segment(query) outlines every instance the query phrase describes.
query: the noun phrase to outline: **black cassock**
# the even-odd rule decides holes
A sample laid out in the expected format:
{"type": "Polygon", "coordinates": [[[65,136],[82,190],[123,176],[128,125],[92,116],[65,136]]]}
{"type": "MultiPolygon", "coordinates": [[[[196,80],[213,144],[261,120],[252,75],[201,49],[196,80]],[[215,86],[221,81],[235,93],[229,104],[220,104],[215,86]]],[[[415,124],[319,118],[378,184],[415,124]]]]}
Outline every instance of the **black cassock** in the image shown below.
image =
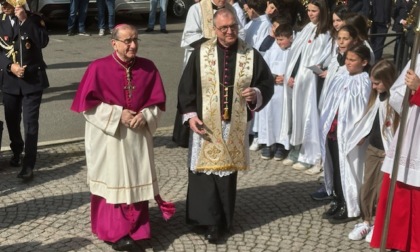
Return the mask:
{"type": "MultiPolygon", "coordinates": [[[[213,174],[209,175],[202,173],[193,173],[189,170],[186,214],[187,224],[200,225],[218,225],[223,228],[230,228],[232,223],[236,196],[237,172],[232,173],[231,175],[222,177],[213,174]]],[[[196,112],[199,118],[202,119],[202,96],[200,70],[200,50],[196,49],[191,55],[181,78],[178,91],[178,111],[180,115],[191,112],[196,112]]],[[[252,80],[250,86],[258,88],[261,92],[263,99],[261,109],[268,103],[274,91],[274,80],[269,68],[260,54],[254,48],[254,59],[252,80]]],[[[225,48],[219,44],[217,46],[219,74],[219,79],[226,86],[230,86],[234,83],[236,60],[237,44],[227,48],[225,48]]],[[[233,94],[233,88],[229,88],[228,97],[229,114],[230,113],[233,94]]],[[[248,109],[247,116],[249,121],[252,117],[251,111],[248,109]]],[[[220,84],[220,94],[223,94],[223,86],[220,84]]],[[[190,133],[188,129],[184,128],[182,131],[190,133]]],[[[188,136],[183,136],[182,139],[188,139],[188,136]]],[[[220,114],[222,117],[222,107],[220,114]]]]}

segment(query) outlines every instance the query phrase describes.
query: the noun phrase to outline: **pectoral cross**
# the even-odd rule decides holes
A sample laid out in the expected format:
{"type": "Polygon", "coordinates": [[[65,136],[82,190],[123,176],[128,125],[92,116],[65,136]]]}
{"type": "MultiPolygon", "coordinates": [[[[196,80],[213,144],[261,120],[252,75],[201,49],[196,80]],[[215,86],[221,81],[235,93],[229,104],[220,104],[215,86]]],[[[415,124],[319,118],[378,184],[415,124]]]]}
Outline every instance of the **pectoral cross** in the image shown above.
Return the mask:
{"type": "Polygon", "coordinates": [[[131,98],[132,96],[132,91],[135,90],[135,86],[132,85],[131,80],[131,75],[129,67],[127,70],[126,68],[127,84],[128,85],[124,86],[124,90],[127,90],[128,92],[128,97],[131,98]]]}

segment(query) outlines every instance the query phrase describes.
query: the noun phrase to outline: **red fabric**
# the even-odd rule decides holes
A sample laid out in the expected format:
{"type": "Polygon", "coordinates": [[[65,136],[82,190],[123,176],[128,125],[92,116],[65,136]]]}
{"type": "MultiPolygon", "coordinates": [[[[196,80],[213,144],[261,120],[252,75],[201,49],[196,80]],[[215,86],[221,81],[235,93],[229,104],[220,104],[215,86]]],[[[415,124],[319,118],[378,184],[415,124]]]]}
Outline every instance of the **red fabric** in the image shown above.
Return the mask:
{"type": "MultiPolygon", "coordinates": [[[[407,185],[397,181],[394,194],[394,198],[392,206],[390,222],[388,232],[388,237],[386,245],[386,249],[395,249],[401,251],[420,252],[420,188],[407,185]]],[[[386,206],[390,183],[390,175],[385,173],[384,175],[378,203],[373,236],[370,246],[374,248],[379,248],[386,211],[386,206]]]]}
{"type": "Polygon", "coordinates": [[[418,88],[416,92],[410,96],[410,97],[409,101],[411,105],[415,105],[420,106],[420,88],[418,88]]]}
{"type": "Polygon", "coordinates": [[[134,240],[151,239],[149,217],[148,201],[140,202],[128,205],[126,204],[107,204],[105,199],[99,196],[91,194],[91,224],[92,232],[100,239],[106,241],[115,243],[122,238],[128,235],[134,240]]]}
{"type": "Polygon", "coordinates": [[[132,94],[132,99],[127,101],[124,88],[127,84],[126,70],[114,59],[118,59],[114,52],[114,57],[112,55],[97,60],[90,64],[82,79],[70,109],[76,112],[81,112],[86,111],[97,106],[102,102],[112,105],[119,105],[126,109],[130,109],[137,112],[144,108],[156,105],[163,111],[165,110],[165,94],[164,89],[160,75],[153,62],[144,58],[136,57],[132,70],[132,85],[136,86],[132,94]]]}
{"type": "Polygon", "coordinates": [[[162,216],[166,221],[168,220],[175,214],[176,210],[175,206],[173,203],[164,201],[159,194],[155,196],[155,199],[157,203],[162,214],[162,216]]]}

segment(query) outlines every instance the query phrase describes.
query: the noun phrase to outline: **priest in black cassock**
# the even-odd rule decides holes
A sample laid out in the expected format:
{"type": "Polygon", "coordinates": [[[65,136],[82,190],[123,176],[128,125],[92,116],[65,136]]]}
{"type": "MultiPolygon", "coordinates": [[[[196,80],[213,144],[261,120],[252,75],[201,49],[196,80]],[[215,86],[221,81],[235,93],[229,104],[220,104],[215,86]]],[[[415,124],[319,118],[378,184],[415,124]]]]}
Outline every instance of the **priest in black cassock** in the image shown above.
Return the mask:
{"type": "Polygon", "coordinates": [[[181,77],[178,93],[178,109],[183,118],[183,122],[186,127],[190,127],[191,132],[189,140],[189,181],[187,197],[187,224],[204,226],[208,229],[204,237],[211,243],[217,243],[222,230],[228,230],[232,226],[236,194],[237,171],[249,169],[248,132],[248,122],[252,116],[251,111],[257,111],[263,108],[271,98],[274,89],[273,85],[274,81],[269,68],[259,53],[240,39],[238,39],[238,25],[234,14],[231,10],[225,8],[217,11],[214,15],[213,21],[216,37],[204,43],[192,53],[181,77]]]}

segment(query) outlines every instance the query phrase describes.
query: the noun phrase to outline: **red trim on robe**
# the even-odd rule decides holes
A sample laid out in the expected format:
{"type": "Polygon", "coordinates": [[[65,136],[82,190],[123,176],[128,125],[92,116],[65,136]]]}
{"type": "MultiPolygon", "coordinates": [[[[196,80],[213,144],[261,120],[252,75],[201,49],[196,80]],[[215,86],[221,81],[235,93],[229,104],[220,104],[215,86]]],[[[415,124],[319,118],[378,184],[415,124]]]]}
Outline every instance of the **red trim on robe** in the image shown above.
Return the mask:
{"type": "Polygon", "coordinates": [[[410,95],[410,97],[409,101],[411,105],[415,105],[420,106],[420,89],[419,87],[415,93],[410,95]]]}

